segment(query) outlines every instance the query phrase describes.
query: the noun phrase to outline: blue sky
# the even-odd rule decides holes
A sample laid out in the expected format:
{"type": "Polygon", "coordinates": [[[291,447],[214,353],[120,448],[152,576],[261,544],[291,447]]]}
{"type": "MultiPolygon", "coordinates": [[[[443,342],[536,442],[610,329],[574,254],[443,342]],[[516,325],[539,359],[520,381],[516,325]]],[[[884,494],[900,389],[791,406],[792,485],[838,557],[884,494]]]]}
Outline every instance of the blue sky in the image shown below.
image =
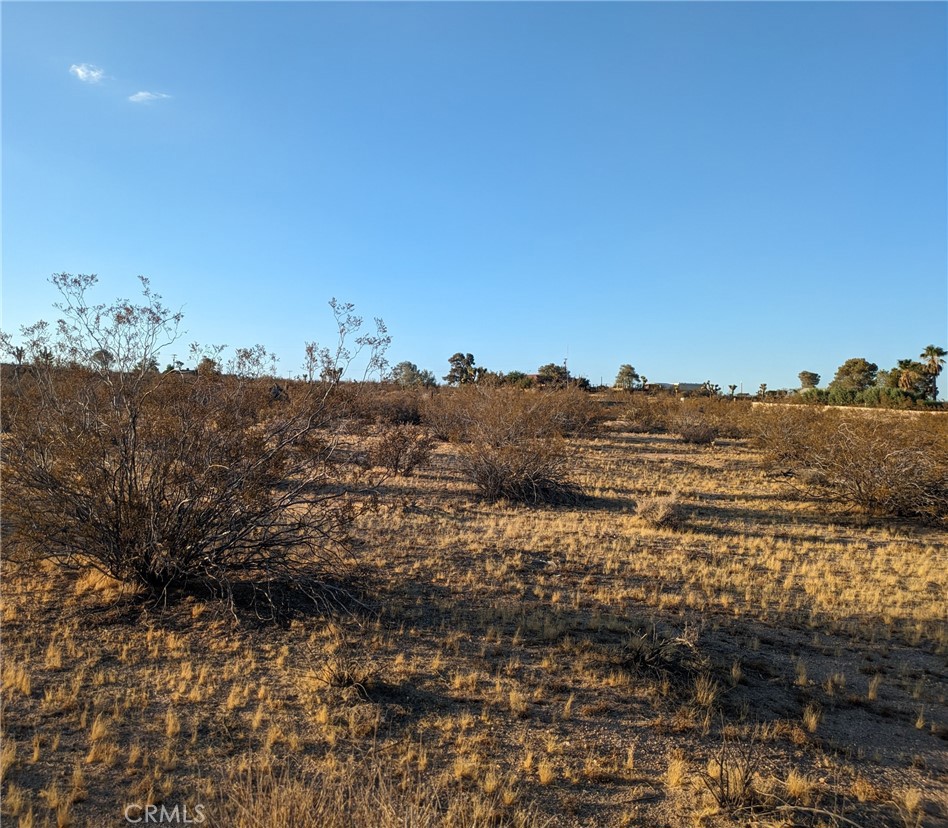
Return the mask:
{"type": "Polygon", "coordinates": [[[795,387],[799,370],[816,370],[826,383],[843,360],[862,355],[885,368],[933,343],[948,347],[948,213],[946,193],[946,5],[942,3],[7,3],[2,4],[3,329],[53,316],[52,272],[98,273],[104,298],[134,294],[137,274],[145,274],[170,305],[184,308],[188,342],[266,345],[280,356],[283,373],[298,373],[304,340],[331,340],[330,297],[353,302],[365,317],[384,317],[393,337],[390,361],[408,359],[442,376],[452,352],[470,352],[488,369],[528,371],[568,357],[572,372],[610,381],[626,361],[653,380],[795,387]]]}

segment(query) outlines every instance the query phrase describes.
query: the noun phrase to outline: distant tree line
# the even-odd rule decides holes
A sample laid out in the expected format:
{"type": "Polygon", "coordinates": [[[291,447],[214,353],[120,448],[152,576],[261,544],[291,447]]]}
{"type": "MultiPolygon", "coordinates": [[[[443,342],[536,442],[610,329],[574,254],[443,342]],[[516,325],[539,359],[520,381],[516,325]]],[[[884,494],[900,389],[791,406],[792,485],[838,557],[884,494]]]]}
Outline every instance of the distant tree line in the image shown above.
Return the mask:
{"type": "Polygon", "coordinates": [[[825,389],[819,388],[820,375],[805,370],[799,374],[801,396],[808,401],[832,405],[898,406],[926,402],[937,403],[938,391],[938,378],[943,369],[948,351],[938,346],[927,345],[917,359],[900,359],[892,369],[880,370],[878,365],[860,357],[848,359],[837,370],[833,379],[825,389]]]}
{"type": "MultiPolygon", "coordinates": [[[[769,390],[765,382],[760,385],[756,394],[759,399],[793,396],[807,402],[831,405],[898,406],[937,402],[939,377],[943,369],[948,351],[936,345],[927,345],[917,359],[900,359],[893,368],[886,370],[862,357],[847,359],[837,370],[833,379],[826,388],[820,388],[821,375],[807,369],[798,374],[800,386],[796,391],[769,390]]],[[[448,359],[449,371],[441,379],[450,386],[476,385],[552,388],[575,387],[590,391],[592,387],[587,377],[572,375],[565,364],[550,363],[540,366],[535,373],[493,371],[477,365],[473,353],[457,352],[448,359]]],[[[389,380],[404,388],[435,388],[438,383],[434,373],[408,360],[394,366],[388,376],[389,380]]],[[[194,368],[188,369],[175,357],[164,371],[182,371],[204,375],[220,374],[222,370],[220,355],[221,347],[210,353],[193,350],[194,368]]],[[[650,390],[648,379],[627,362],[619,366],[613,389],[629,392],[650,390]]],[[[333,383],[340,381],[341,373],[338,368],[321,366],[318,372],[310,365],[307,378],[333,383]]],[[[91,357],[91,362],[100,369],[109,370],[115,365],[116,357],[106,349],[98,349],[91,357]]],[[[709,380],[690,389],[691,393],[711,397],[723,395],[721,387],[709,380]]],[[[20,369],[26,355],[24,347],[15,347],[7,338],[1,343],[20,369]]],[[[152,357],[135,368],[148,372],[159,371],[157,361],[152,357]]],[[[730,398],[736,397],[737,384],[727,385],[730,398]]],[[[257,356],[253,349],[244,349],[246,357],[257,356]]],[[[33,354],[34,360],[41,363],[44,354],[33,354]]],[[[671,390],[679,394],[679,384],[673,384],[671,390]]]]}

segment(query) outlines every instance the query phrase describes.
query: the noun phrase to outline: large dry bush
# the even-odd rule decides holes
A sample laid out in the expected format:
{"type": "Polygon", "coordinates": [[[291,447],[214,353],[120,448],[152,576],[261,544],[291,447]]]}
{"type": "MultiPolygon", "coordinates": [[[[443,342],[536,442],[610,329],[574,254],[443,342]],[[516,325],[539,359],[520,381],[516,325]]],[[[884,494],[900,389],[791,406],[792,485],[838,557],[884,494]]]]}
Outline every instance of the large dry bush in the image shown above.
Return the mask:
{"type": "Polygon", "coordinates": [[[714,431],[717,437],[728,438],[744,438],[749,432],[749,419],[751,412],[751,402],[744,400],[738,400],[723,396],[692,397],[682,401],[682,410],[686,412],[693,412],[705,421],[714,431]]]}
{"type": "Polygon", "coordinates": [[[429,462],[435,440],[425,427],[404,424],[382,425],[378,432],[370,441],[366,460],[371,466],[384,468],[394,475],[408,477],[412,475],[415,470],[424,466],[429,462]]]}
{"type": "Polygon", "coordinates": [[[874,514],[939,521],[948,517],[948,420],[942,416],[922,414],[911,417],[881,412],[842,413],[797,406],[777,406],[754,413],[755,439],[764,452],[766,461],[789,474],[796,485],[811,494],[853,506],[874,514]]]}
{"type": "Polygon", "coordinates": [[[450,439],[458,443],[460,469],[474,483],[482,497],[492,501],[502,498],[531,504],[573,502],[579,497],[579,488],[568,479],[569,462],[563,431],[565,427],[564,410],[568,411],[573,400],[564,402],[561,391],[535,391],[504,387],[487,388],[468,386],[441,394],[429,408],[439,429],[450,439]]]}
{"type": "Polygon", "coordinates": [[[948,440],[933,430],[926,430],[923,414],[921,422],[891,421],[886,417],[869,414],[843,418],[821,443],[813,441],[806,458],[803,480],[808,487],[827,496],[876,514],[938,521],[948,519],[948,440]]]}
{"type": "MultiPolygon", "coordinates": [[[[153,370],[157,351],[175,338],[179,315],[169,312],[144,283],[146,303],[91,304],[87,296],[96,278],[63,274],[53,279],[66,300],[57,307],[65,314],[55,332],[43,324],[24,330],[32,364],[3,395],[10,431],[3,436],[4,502],[2,524],[7,555],[22,560],[51,559],[64,566],[93,566],[156,597],[199,583],[232,600],[237,584],[253,589],[256,606],[270,612],[286,587],[325,598],[338,573],[338,553],[355,510],[367,501],[365,483],[356,464],[347,462],[331,403],[335,382],[296,385],[290,397],[276,391],[272,378],[260,377],[248,350],[239,355],[235,375],[207,371],[191,375],[153,370]]],[[[355,331],[361,322],[343,305],[337,317],[345,334],[355,331]]],[[[384,336],[357,339],[376,354],[387,343],[384,336]]]]}
{"type": "Polygon", "coordinates": [[[673,494],[645,497],[638,501],[635,515],[645,524],[653,528],[679,528],[683,525],[686,515],[678,494],[673,494]]]}
{"type": "Polygon", "coordinates": [[[680,405],[678,400],[674,396],[667,394],[652,395],[643,393],[632,393],[625,404],[620,420],[629,431],[649,434],[664,433],[673,429],[673,421],[678,412],[680,405]]]}
{"type": "Polygon", "coordinates": [[[337,388],[335,404],[336,408],[357,427],[396,425],[419,425],[422,421],[422,409],[424,402],[430,391],[423,388],[402,388],[379,382],[344,383],[337,388]]]}
{"type": "Polygon", "coordinates": [[[591,437],[597,433],[608,416],[608,409],[588,392],[575,387],[546,392],[547,400],[556,429],[562,436],[591,437]]]}
{"type": "Polygon", "coordinates": [[[762,450],[768,463],[787,468],[804,465],[813,446],[824,444],[838,418],[832,413],[815,406],[793,405],[772,405],[756,407],[749,419],[749,431],[756,446],[762,450]]]}
{"type": "Polygon", "coordinates": [[[621,420],[627,429],[634,432],[649,433],[678,433],[686,442],[709,444],[719,437],[738,438],[746,436],[750,406],[747,402],[723,397],[690,397],[682,400],[670,394],[632,394],[625,404],[621,420]]]}

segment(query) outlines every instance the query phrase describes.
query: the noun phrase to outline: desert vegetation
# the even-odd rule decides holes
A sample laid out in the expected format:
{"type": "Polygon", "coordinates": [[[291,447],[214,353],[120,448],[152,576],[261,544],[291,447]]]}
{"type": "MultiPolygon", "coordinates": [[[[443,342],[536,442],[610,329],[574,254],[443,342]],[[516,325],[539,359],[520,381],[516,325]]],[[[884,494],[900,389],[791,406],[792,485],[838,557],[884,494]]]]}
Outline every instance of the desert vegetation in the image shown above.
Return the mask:
{"type": "Polygon", "coordinates": [[[946,672],[948,648],[948,420],[941,410],[869,411],[763,404],[710,393],[689,397],[654,393],[630,364],[617,391],[586,392],[551,364],[535,378],[490,375],[460,352],[449,359],[451,387],[436,387],[432,373],[407,362],[386,371],[387,332],[380,321],[369,334],[350,306],[332,303],[340,339],[328,348],[309,342],[298,378],[276,377],[266,349],[194,349],[192,370],[158,368],[181,320],[145,283],[141,300],[95,305],[86,297],[95,279],[62,275],[59,326],[37,324],[4,341],[17,354],[3,376],[2,815],[17,826],[99,826],[151,820],[226,826],[854,826],[923,826],[948,821],[946,672]],[[375,375],[351,381],[347,373],[360,355],[375,375]]]}

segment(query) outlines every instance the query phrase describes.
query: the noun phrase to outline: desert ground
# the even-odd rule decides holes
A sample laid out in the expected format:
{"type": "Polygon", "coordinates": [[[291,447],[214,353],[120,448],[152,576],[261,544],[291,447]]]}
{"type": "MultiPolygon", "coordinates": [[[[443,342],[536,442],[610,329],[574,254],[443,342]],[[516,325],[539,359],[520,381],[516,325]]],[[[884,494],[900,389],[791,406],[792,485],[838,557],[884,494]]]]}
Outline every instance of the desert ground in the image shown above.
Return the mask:
{"type": "Polygon", "coordinates": [[[346,561],[348,605],[336,611],[299,609],[282,624],[260,621],[201,594],[163,603],[143,600],[96,570],[70,572],[52,564],[3,564],[3,819],[10,826],[101,826],[164,821],[222,826],[861,826],[948,826],[948,531],[942,526],[876,516],[812,497],[772,467],[749,439],[721,438],[711,445],[688,445],[671,433],[640,433],[627,428],[620,416],[589,436],[568,438],[569,469],[584,496],[572,504],[535,506],[481,500],[459,470],[456,446],[439,442],[425,467],[385,482],[378,507],[357,519],[346,561]]]}

